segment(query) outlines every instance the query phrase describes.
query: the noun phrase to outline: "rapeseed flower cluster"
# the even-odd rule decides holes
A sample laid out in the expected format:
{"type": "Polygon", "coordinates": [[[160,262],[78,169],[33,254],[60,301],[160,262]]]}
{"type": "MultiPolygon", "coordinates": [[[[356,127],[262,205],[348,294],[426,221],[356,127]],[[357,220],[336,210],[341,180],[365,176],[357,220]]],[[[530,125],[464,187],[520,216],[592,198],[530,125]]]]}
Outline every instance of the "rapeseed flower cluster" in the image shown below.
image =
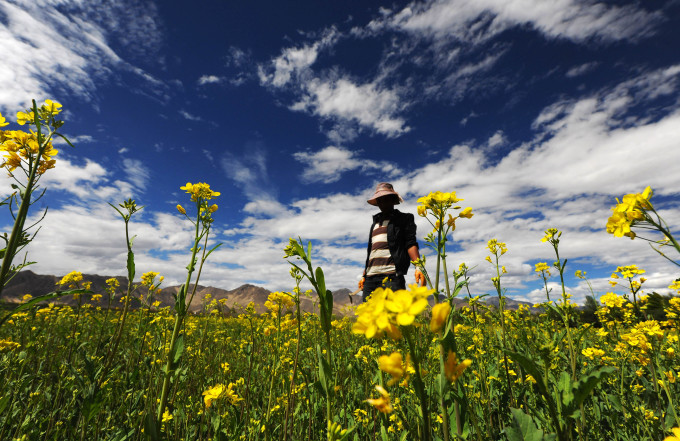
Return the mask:
{"type": "MultiPolygon", "coordinates": [[[[0,130],[0,152],[3,152],[4,160],[0,167],[6,168],[10,175],[17,168],[22,168],[28,175],[32,167],[37,167],[36,174],[40,175],[55,167],[56,160],[54,158],[58,152],[53,146],[51,140],[43,135],[39,138],[37,133],[30,131],[30,133],[19,130],[14,131],[10,130],[4,131],[0,130]]],[[[53,118],[61,112],[61,104],[48,99],[38,110],[38,120],[56,130],[64,123],[53,118]]],[[[34,111],[28,110],[24,112],[17,112],[17,124],[22,125],[35,125],[36,115],[34,111]]],[[[5,118],[0,113],[0,128],[8,125],[5,118]]]]}
{"type": "Polygon", "coordinates": [[[73,289],[77,287],[79,282],[83,281],[83,276],[81,272],[73,271],[63,277],[57,284],[57,285],[61,286],[68,285],[69,289],[73,289]]]}
{"type": "Polygon", "coordinates": [[[606,227],[607,232],[617,237],[621,237],[626,236],[634,239],[637,235],[630,229],[637,224],[643,222],[647,219],[647,210],[653,209],[650,199],[654,193],[649,185],[642,193],[630,194],[625,195],[620,202],[616,197],[617,205],[612,208],[612,216],[608,219],[606,227]]]}
{"type": "MultiPolygon", "coordinates": [[[[429,212],[434,218],[434,224],[431,220],[430,222],[434,227],[436,231],[443,227],[445,217],[449,208],[460,209],[460,206],[454,206],[457,202],[465,200],[457,197],[455,192],[448,193],[444,193],[437,191],[418,199],[419,206],[417,208],[418,215],[426,218],[429,212]]],[[[463,210],[455,217],[449,214],[446,223],[447,227],[446,234],[450,231],[454,231],[456,227],[455,221],[460,218],[465,218],[469,219],[474,215],[470,206],[463,210]]]]}
{"type": "Polygon", "coordinates": [[[6,168],[10,175],[17,168],[23,168],[27,171],[29,163],[34,163],[38,157],[41,159],[36,174],[43,175],[46,171],[55,167],[56,161],[53,157],[57,155],[58,150],[54,149],[52,143],[49,141],[40,153],[40,144],[37,134],[18,130],[16,131],[0,131],[0,151],[4,152],[4,162],[0,166],[6,168]]]}
{"type": "MultiPolygon", "coordinates": [[[[149,271],[149,272],[144,273],[141,278],[141,282],[143,286],[150,287],[148,288],[153,289],[155,286],[155,280],[157,276],[160,276],[158,272],[149,271]]],[[[159,284],[164,280],[164,276],[161,276],[158,281],[158,285],[159,284]]]]}
{"type": "Polygon", "coordinates": [[[432,294],[434,290],[411,284],[407,290],[393,291],[389,288],[377,288],[370,296],[367,301],[361,304],[356,310],[357,320],[351,330],[357,334],[364,334],[368,339],[386,332],[392,339],[398,339],[402,336],[398,326],[408,326],[412,324],[417,316],[421,314],[428,306],[427,297],[432,294]]]}
{"type": "Polygon", "coordinates": [[[293,308],[295,304],[293,298],[289,293],[281,292],[273,292],[269,294],[268,299],[264,304],[265,307],[274,313],[278,313],[286,309],[293,308]]]}
{"type": "Polygon", "coordinates": [[[0,353],[7,352],[11,351],[20,347],[22,346],[18,343],[14,342],[10,340],[2,339],[0,339],[0,353]]]}
{"type": "Polygon", "coordinates": [[[191,199],[194,203],[200,200],[206,201],[210,200],[221,195],[221,193],[211,190],[209,184],[205,183],[199,183],[193,184],[189,182],[184,186],[180,187],[181,190],[185,190],[187,194],[191,194],[191,199]]]}

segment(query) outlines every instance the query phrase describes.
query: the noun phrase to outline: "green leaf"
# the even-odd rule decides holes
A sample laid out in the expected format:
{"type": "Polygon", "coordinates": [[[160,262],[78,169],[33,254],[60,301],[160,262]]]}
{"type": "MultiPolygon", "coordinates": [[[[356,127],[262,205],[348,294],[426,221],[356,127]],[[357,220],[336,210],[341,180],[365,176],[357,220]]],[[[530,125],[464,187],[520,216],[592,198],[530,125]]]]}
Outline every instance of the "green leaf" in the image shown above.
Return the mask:
{"type": "Polygon", "coordinates": [[[74,148],[75,148],[73,144],[63,135],[61,133],[55,132],[54,135],[61,137],[68,145],[74,148]]]}
{"type": "Polygon", "coordinates": [[[154,413],[147,413],[145,420],[145,434],[153,441],[160,441],[160,437],[158,428],[157,423],[153,414],[154,413]]]}
{"type": "Polygon", "coordinates": [[[382,441],[389,441],[389,439],[384,425],[381,425],[381,437],[382,441]]]}
{"type": "Polygon", "coordinates": [[[128,282],[130,284],[132,284],[135,276],[135,267],[134,254],[131,249],[128,251],[127,258],[128,282]]]}
{"type": "Polygon", "coordinates": [[[316,280],[320,304],[321,323],[324,331],[326,333],[330,332],[331,326],[331,320],[333,304],[333,300],[332,293],[326,291],[324,272],[321,267],[317,267],[316,272],[316,280]]]}
{"type": "Polygon", "coordinates": [[[320,383],[323,389],[327,396],[330,396],[332,392],[328,382],[331,377],[331,371],[326,359],[323,355],[320,345],[317,344],[316,348],[317,348],[318,363],[319,377],[320,383]]]}
{"type": "Polygon", "coordinates": [[[172,350],[172,363],[175,367],[179,362],[181,358],[184,351],[184,335],[180,334],[175,341],[174,346],[172,350]]]}
{"type": "Polygon", "coordinates": [[[574,397],[572,390],[573,386],[570,376],[567,372],[562,372],[559,379],[557,386],[561,396],[561,401],[566,409],[572,402],[574,397]]]}
{"type": "Polygon", "coordinates": [[[525,372],[532,376],[536,380],[535,384],[539,391],[546,401],[550,415],[556,427],[560,427],[560,421],[558,417],[557,408],[556,404],[552,396],[548,392],[541,371],[535,363],[530,359],[521,354],[510,351],[505,351],[507,355],[509,355],[511,359],[519,364],[523,368],[525,372]]]}
{"type": "Polygon", "coordinates": [[[175,310],[178,315],[184,315],[186,308],[186,285],[182,284],[176,297],[175,310]]]}
{"type": "Polygon", "coordinates": [[[454,297],[457,297],[463,287],[467,285],[467,281],[463,280],[463,281],[457,283],[452,294],[451,295],[452,299],[454,297]]]}
{"type": "Polygon", "coordinates": [[[576,412],[595,387],[611,373],[617,370],[615,367],[607,366],[599,369],[580,379],[573,387],[571,402],[567,403],[565,401],[565,415],[569,416],[576,412]]]}
{"type": "Polygon", "coordinates": [[[513,425],[505,428],[505,433],[509,441],[551,441],[556,439],[556,434],[544,434],[543,430],[539,429],[535,424],[531,416],[528,415],[519,409],[511,408],[513,419],[512,424],[513,425]]]}
{"type": "Polygon", "coordinates": [[[206,252],[206,254],[203,258],[204,263],[205,262],[210,254],[214,251],[223,244],[221,243],[216,244],[213,248],[206,252]]]}
{"type": "Polygon", "coordinates": [[[85,399],[82,412],[85,419],[88,423],[92,418],[98,414],[103,402],[103,397],[95,395],[85,399]]]}
{"type": "Polygon", "coordinates": [[[9,403],[10,399],[10,395],[3,396],[5,397],[0,398],[0,415],[2,414],[7,407],[9,403]]]}

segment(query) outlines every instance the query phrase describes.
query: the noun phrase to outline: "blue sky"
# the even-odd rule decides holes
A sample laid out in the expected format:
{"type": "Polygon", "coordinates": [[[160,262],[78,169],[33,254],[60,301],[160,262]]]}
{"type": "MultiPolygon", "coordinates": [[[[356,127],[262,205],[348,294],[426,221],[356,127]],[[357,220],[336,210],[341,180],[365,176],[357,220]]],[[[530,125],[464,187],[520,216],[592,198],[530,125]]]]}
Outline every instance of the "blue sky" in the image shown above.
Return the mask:
{"type": "MultiPolygon", "coordinates": [[[[324,267],[330,289],[355,287],[361,274],[372,207],[365,203],[378,182],[390,181],[406,200],[400,209],[415,213],[417,198],[433,191],[456,191],[476,215],[458,224],[448,266],[473,265],[472,294],[492,293],[486,243],[491,237],[507,243],[505,287],[512,298],[540,301],[544,295],[533,270],[535,262],[555,260],[550,248],[539,240],[547,227],[562,229],[561,255],[568,258],[568,289],[580,303],[589,291],[572,273],[585,269],[598,295],[610,291],[608,276],[620,265],[636,264],[647,270],[646,289],[662,292],[679,275],[677,267],[663,260],[642,240],[615,239],[603,230],[615,198],[651,186],[666,221],[679,231],[680,143],[680,1],[619,2],[518,0],[444,0],[429,2],[230,2],[206,0],[196,7],[185,2],[13,0],[0,3],[0,112],[10,118],[34,99],[55,99],[64,105],[65,132],[77,147],[61,146],[57,165],[41,182],[49,191],[38,205],[50,207],[41,231],[28,252],[37,273],[62,275],[73,270],[110,275],[124,275],[125,247],[122,222],[108,205],[131,197],[147,207],[133,222],[138,272],[160,271],[171,285],[183,279],[192,228],[174,209],[188,199],[178,188],[188,182],[206,182],[221,193],[213,238],[225,245],[212,255],[200,282],[229,290],[250,282],[278,291],[292,288],[282,250],[290,236],[315,241],[315,261],[324,267]]],[[[430,231],[429,223],[418,218],[420,239],[430,231]]],[[[3,231],[9,230],[10,215],[1,213],[3,231]]]]}

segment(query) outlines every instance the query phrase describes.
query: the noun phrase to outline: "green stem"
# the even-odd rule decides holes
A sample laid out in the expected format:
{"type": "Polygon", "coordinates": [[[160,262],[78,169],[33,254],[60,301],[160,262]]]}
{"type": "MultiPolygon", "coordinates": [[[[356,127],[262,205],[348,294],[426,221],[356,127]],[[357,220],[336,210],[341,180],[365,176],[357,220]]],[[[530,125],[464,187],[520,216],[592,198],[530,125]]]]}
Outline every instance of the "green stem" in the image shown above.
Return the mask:
{"type": "Polygon", "coordinates": [[[427,396],[421,375],[420,360],[416,351],[414,341],[413,343],[413,338],[409,329],[405,329],[404,332],[414,364],[415,376],[414,385],[421,404],[421,409],[423,418],[422,431],[422,441],[430,441],[431,437],[431,427],[427,396]]]}
{"type": "MultiPolygon", "coordinates": [[[[180,331],[183,320],[186,314],[186,303],[182,312],[176,311],[176,317],[168,353],[167,360],[163,373],[163,382],[156,420],[157,427],[161,427],[162,416],[164,412],[168,397],[170,387],[174,353],[173,350],[180,331]]],[[[188,289],[195,266],[195,261],[199,246],[200,237],[199,233],[200,217],[200,210],[199,208],[195,225],[195,239],[190,262],[188,268],[188,274],[183,288],[184,292],[180,299],[181,303],[186,301],[186,293],[188,289]]],[[[197,207],[201,206],[197,203],[197,207]]]]}
{"type": "Polygon", "coordinates": [[[447,267],[446,262],[446,258],[445,243],[442,243],[441,248],[442,261],[446,291],[446,297],[449,298],[451,294],[450,292],[450,288],[447,267]]]}
{"type": "MultiPolygon", "coordinates": [[[[440,274],[441,254],[439,251],[437,254],[436,272],[435,281],[435,302],[439,304],[439,284],[440,274]]],[[[437,240],[438,248],[441,248],[441,220],[440,222],[440,228],[438,229],[438,233],[437,240]]]]}

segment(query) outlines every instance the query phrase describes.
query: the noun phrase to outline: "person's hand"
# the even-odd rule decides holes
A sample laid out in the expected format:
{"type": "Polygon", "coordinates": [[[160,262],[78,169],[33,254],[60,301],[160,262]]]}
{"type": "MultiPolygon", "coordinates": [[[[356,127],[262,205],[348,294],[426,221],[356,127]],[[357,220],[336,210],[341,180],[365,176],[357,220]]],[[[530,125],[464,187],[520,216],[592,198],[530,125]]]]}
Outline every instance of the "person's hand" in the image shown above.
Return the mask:
{"type": "Polygon", "coordinates": [[[426,284],[426,280],[424,274],[418,269],[416,269],[414,274],[417,285],[418,284],[421,286],[425,286],[426,284]]]}
{"type": "Polygon", "coordinates": [[[363,277],[359,280],[358,284],[358,288],[362,290],[363,290],[364,287],[365,277],[363,277]]]}

